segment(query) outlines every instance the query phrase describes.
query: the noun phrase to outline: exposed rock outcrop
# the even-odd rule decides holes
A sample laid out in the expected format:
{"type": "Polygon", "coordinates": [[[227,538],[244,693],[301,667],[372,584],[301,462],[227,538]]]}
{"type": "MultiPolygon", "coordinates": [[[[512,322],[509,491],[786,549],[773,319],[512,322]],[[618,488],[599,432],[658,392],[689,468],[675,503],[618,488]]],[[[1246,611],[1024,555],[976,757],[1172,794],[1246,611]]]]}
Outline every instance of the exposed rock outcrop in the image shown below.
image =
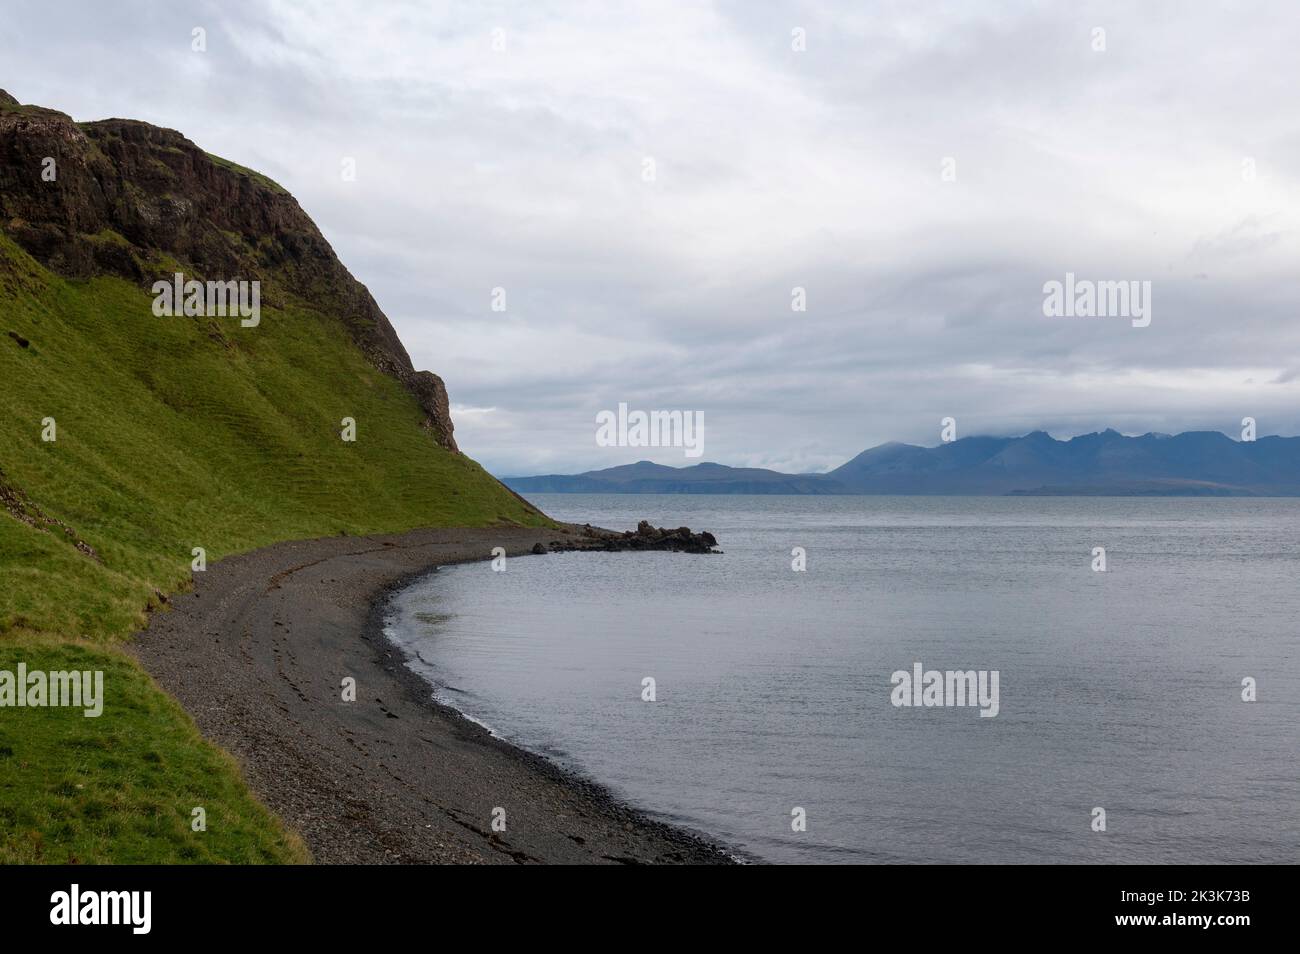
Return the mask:
{"type": "MultiPolygon", "coordinates": [[[[673,529],[654,527],[645,520],[639,522],[637,530],[619,532],[586,525],[571,525],[564,531],[571,539],[551,541],[549,550],[555,552],[597,549],[612,551],[629,550],[657,550],[703,554],[716,553],[717,539],[707,531],[695,533],[685,526],[673,529]]],[[[547,552],[546,548],[534,549],[535,553],[547,552]]]]}
{"type": "Polygon", "coordinates": [[[623,539],[629,549],[643,549],[666,550],[696,553],[708,553],[713,551],[717,544],[715,537],[707,531],[693,533],[688,527],[680,527],[675,529],[655,528],[647,521],[639,521],[636,531],[624,531],[623,539]]]}
{"type": "Polygon", "coordinates": [[[102,562],[97,552],[92,547],[79,537],[75,530],[64,522],[50,516],[31,500],[22,489],[12,484],[6,479],[3,469],[0,469],[0,504],[9,515],[23,523],[43,532],[59,534],[66,538],[73,547],[84,555],[98,562],[102,562]]]}
{"type": "Polygon", "coordinates": [[[445,386],[437,374],[415,370],[397,334],[369,292],[345,268],[319,230],[289,193],[267,177],[207,153],[176,131],[120,118],[79,124],[58,111],[23,105],[0,89],[0,228],[43,265],[65,276],[117,275],[145,286],[169,275],[159,266],[163,255],[181,264],[188,276],[203,280],[261,280],[264,303],[275,304],[293,298],[342,319],[352,339],[376,368],[400,380],[418,401],[425,415],[424,425],[440,445],[457,452],[445,386]]]}

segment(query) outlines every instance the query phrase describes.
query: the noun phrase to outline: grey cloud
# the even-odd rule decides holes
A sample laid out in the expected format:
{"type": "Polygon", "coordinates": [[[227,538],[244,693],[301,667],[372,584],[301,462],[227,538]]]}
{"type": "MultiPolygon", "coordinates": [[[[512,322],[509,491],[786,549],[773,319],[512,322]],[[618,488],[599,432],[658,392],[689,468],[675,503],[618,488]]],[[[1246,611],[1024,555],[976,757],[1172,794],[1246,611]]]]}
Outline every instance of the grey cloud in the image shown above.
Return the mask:
{"type": "Polygon", "coordinates": [[[17,3],[0,42],[10,92],[86,119],[119,114],[178,128],[207,149],[267,173],[292,191],[392,318],[417,363],[443,374],[456,407],[460,446],[500,474],[610,466],[650,454],[595,446],[594,414],[617,405],[704,410],[707,460],[823,470],[884,439],[935,443],[940,416],[957,415],[962,433],[1017,433],[1041,427],[1059,436],[1112,426],[1127,432],[1233,426],[1250,413],[1266,432],[1300,433],[1295,266],[1300,210],[1300,126],[1291,104],[1299,75],[1290,5],[1056,4],[629,3],[579,16],[566,4],[179,3],[17,3]],[[1084,278],[1152,280],[1156,315],[1146,330],[1113,320],[1051,320],[1041,316],[1042,284],[1072,271],[1084,278]],[[190,54],[189,30],[208,27],[209,53],[190,54]],[[358,182],[338,181],[342,156],[358,159],[358,182]],[[790,289],[807,288],[809,312],[790,312],[790,289]],[[508,289],[508,313],[489,310],[492,287],[508,289]],[[808,29],[808,52],[790,51],[792,27],[808,29]],[[940,160],[956,158],[957,182],[940,181],[940,160]],[[1091,51],[1091,29],[1107,30],[1107,52],[1091,51]],[[655,157],[658,180],[641,181],[643,157],[655,157]],[[507,51],[490,50],[493,28],[506,29],[507,51]],[[1244,157],[1257,162],[1256,181],[1240,177],[1244,157]]]}

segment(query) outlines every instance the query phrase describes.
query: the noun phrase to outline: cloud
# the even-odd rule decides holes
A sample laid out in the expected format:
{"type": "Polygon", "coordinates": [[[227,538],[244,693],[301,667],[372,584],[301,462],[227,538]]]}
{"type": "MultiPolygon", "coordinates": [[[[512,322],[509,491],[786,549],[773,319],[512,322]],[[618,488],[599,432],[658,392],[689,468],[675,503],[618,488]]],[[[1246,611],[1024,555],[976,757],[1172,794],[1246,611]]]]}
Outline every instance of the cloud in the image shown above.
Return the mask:
{"type": "Polygon", "coordinates": [[[796,470],[825,469],[885,439],[935,443],[941,416],[957,416],[962,434],[1230,427],[1248,414],[1267,432],[1300,433],[1295,369],[1300,363],[1295,267],[1300,209],[1300,123],[1291,107],[1298,76],[1288,3],[1190,7],[1172,2],[1029,5],[636,2],[616,5],[316,2],[60,5],[17,0],[0,43],[11,93],[88,119],[122,114],[180,129],[205,148],[266,173],[291,190],[393,320],[415,361],[448,381],[461,447],[500,474],[608,466],[644,457],[681,464],[680,454],[597,447],[594,414],[626,401],[632,407],[703,410],[708,424],[704,458],[796,470]],[[1151,280],[1153,324],[1044,319],[1041,285],[1068,272],[1098,280],[1151,280]],[[208,53],[190,51],[192,27],[208,29],[208,53]],[[791,311],[793,287],[806,288],[808,311],[791,311]],[[342,158],[357,160],[356,182],[340,180],[342,158]],[[491,310],[492,289],[507,290],[507,312],[491,310]],[[793,28],[805,30],[807,51],[791,50],[793,28]]]}

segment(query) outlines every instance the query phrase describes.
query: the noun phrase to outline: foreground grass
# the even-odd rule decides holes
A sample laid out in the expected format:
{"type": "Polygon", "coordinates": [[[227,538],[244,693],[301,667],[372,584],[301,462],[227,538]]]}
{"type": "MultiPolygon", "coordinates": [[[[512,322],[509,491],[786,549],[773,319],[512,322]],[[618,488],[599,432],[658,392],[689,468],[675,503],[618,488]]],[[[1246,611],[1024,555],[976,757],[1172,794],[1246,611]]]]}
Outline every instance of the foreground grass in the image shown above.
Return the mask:
{"type": "MultiPolygon", "coordinates": [[[[421,428],[422,412],[398,382],[374,369],[351,343],[341,322],[265,282],[261,326],[242,329],[237,318],[155,318],[146,290],[115,278],[63,281],[0,235],[0,545],[0,669],[104,669],[108,706],[99,719],[85,719],[79,710],[0,708],[0,862],[301,861],[304,851],[248,793],[233,762],[201,740],[189,719],[131,660],[111,647],[141,628],[164,594],[189,586],[194,547],[203,548],[208,561],[286,539],[393,531],[418,527],[548,524],[468,459],[443,450],[421,428]],[[208,832],[189,831],[190,810],[207,806],[208,832]],[[356,420],[356,442],[340,440],[341,419],[356,420]],[[41,440],[52,418],[56,440],[41,440]]],[[[149,267],[163,274],[175,264],[159,260],[149,267]]]]}
{"type": "Polygon", "coordinates": [[[247,791],[231,758],[202,739],[189,717],[126,656],[110,649],[21,641],[0,646],[0,669],[15,671],[20,661],[52,670],[99,670],[104,673],[105,703],[101,716],[88,719],[79,708],[8,709],[0,721],[0,861],[7,863],[255,863],[308,861],[307,850],[247,791]],[[204,830],[194,831],[195,808],[203,809],[204,830]]]}

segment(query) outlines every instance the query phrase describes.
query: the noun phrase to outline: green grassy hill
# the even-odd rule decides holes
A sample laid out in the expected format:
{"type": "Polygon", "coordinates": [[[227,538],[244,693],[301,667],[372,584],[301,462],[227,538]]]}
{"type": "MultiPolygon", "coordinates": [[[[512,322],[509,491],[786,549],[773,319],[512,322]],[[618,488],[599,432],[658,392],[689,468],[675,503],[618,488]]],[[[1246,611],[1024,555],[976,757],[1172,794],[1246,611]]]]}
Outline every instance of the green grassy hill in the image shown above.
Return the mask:
{"type": "Polygon", "coordinates": [[[300,308],[264,309],[260,326],[243,329],[236,318],[154,317],[148,293],[115,276],[69,281],[50,274],[4,237],[0,237],[0,434],[0,480],[69,528],[72,536],[12,519],[0,521],[0,565],[7,584],[0,593],[0,633],[31,629],[101,639],[137,628],[157,589],[173,590],[189,578],[192,547],[205,547],[209,559],[290,538],[394,530],[419,526],[541,522],[472,460],[439,447],[420,426],[420,408],[399,381],[375,369],[350,342],[338,320],[300,308]],[[339,437],[343,417],[356,420],[357,440],[348,444],[339,437]],[[56,441],[42,441],[42,420],[54,419],[56,441]],[[76,548],[73,536],[92,547],[98,560],[76,548]]]}
{"type": "MultiPolygon", "coordinates": [[[[68,710],[0,708],[0,862],[301,861],[306,851],[246,790],[231,759],[202,740],[189,719],[117,645],[141,627],[164,595],[187,587],[193,547],[205,548],[208,560],[287,539],[437,526],[549,523],[465,456],[429,422],[438,417],[383,316],[335,260],[294,253],[294,240],[281,221],[262,242],[250,222],[219,236],[220,246],[179,242],[174,252],[152,234],[129,228],[132,217],[110,201],[97,216],[124,220],[124,235],[77,210],[65,215],[52,198],[50,223],[34,221],[43,200],[35,190],[23,206],[5,207],[0,256],[0,667],[105,669],[109,702],[98,720],[68,710]],[[241,328],[238,318],[154,317],[149,283],[176,270],[212,276],[223,255],[264,282],[261,323],[241,328]],[[208,811],[208,831],[190,831],[190,812],[198,804],[208,811]],[[356,420],[356,442],[339,437],[345,416],[356,420]],[[51,418],[55,440],[41,439],[51,418]]],[[[203,189],[255,189],[265,202],[293,202],[237,168],[186,154],[179,175],[198,175],[203,189]]],[[[0,188],[35,173],[13,151],[0,156],[0,188]]],[[[131,182],[130,164],[114,159],[133,202],[150,202],[131,182]]],[[[186,227],[206,244],[219,224],[198,219],[186,227]]],[[[81,144],[91,163],[109,139],[81,144]]],[[[176,189],[160,175],[154,191],[176,189]]]]}

